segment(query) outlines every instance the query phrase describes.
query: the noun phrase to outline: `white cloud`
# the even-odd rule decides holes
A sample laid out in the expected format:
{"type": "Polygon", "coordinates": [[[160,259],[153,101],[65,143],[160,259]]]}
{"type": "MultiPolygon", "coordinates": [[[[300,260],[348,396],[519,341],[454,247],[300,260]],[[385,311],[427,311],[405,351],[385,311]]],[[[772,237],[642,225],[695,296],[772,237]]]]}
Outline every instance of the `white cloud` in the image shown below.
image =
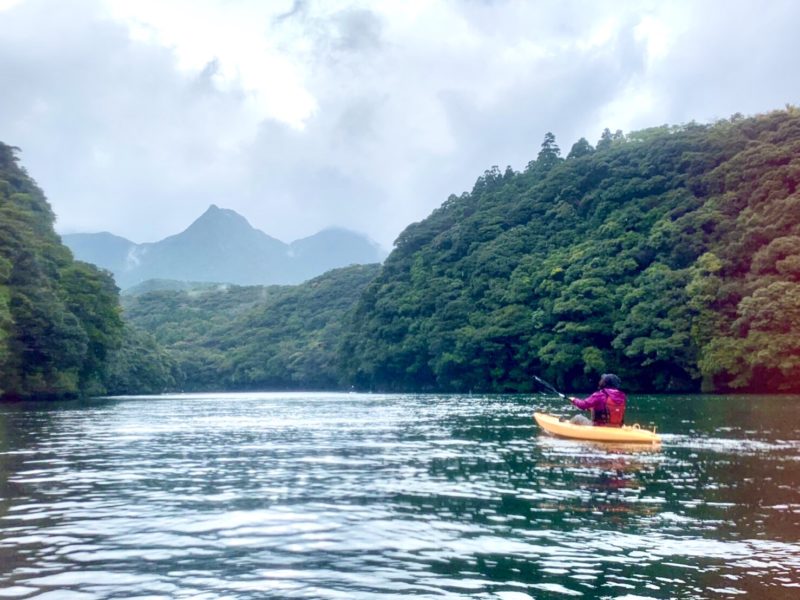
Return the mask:
{"type": "Polygon", "coordinates": [[[0,0],[0,11],[6,10],[12,8],[24,0],[0,0]]]}
{"type": "Polygon", "coordinates": [[[9,82],[0,98],[0,140],[23,148],[22,162],[45,189],[64,231],[108,230],[140,242],[158,239],[183,229],[211,203],[235,209],[268,233],[288,241],[336,224],[365,231],[387,246],[408,223],[425,217],[451,193],[461,193],[490,165],[523,167],[536,153],[545,131],[554,131],[564,153],[579,136],[595,141],[604,127],[624,130],[768,110],[799,99],[800,81],[790,76],[800,44],[792,26],[800,16],[800,4],[775,0],[756,10],[747,2],[508,2],[322,0],[269,2],[76,0],[69,3],[0,0],[0,80],[9,82]]]}
{"type": "Polygon", "coordinates": [[[161,45],[173,49],[179,70],[198,73],[213,63],[212,83],[223,92],[244,91],[245,97],[244,110],[251,110],[258,119],[273,118],[300,129],[317,108],[315,100],[305,87],[303,66],[297,51],[303,44],[283,46],[281,38],[273,35],[271,23],[291,9],[291,2],[252,2],[226,3],[192,0],[173,0],[167,3],[157,0],[107,0],[111,15],[129,27],[132,39],[161,45]]]}

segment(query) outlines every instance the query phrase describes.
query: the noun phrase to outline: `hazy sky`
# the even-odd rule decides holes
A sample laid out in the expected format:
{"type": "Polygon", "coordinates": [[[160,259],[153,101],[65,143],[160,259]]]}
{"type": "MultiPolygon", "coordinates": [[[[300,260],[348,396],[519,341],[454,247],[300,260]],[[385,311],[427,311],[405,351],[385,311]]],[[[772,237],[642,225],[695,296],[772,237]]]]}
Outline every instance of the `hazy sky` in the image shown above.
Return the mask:
{"type": "Polygon", "coordinates": [[[553,131],[564,155],[580,136],[594,144],[605,127],[627,131],[655,125],[714,120],[739,112],[748,115],[799,103],[800,3],[794,0],[585,1],[452,1],[72,0],[0,0],[0,141],[22,148],[21,162],[43,188],[56,213],[59,232],[111,231],[137,242],[154,241],[182,230],[212,203],[241,212],[254,226],[288,243],[329,226],[343,226],[366,233],[388,249],[402,228],[427,216],[451,194],[470,190],[477,176],[493,165],[521,170],[537,153],[545,132],[553,131]]]}

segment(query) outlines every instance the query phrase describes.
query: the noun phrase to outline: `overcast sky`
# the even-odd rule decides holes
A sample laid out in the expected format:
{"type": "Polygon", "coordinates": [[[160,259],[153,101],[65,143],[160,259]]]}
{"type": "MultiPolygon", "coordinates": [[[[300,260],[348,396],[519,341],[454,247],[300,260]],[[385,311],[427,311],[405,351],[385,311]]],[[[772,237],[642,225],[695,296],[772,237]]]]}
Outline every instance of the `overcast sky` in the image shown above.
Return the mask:
{"type": "Polygon", "coordinates": [[[552,130],[564,155],[580,136],[594,144],[605,127],[628,131],[656,125],[711,121],[738,112],[749,115],[799,103],[800,3],[794,0],[735,1],[562,1],[136,0],[0,0],[0,141],[22,148],[21,161],[49,198],[61,233],[108,231],[142,243],[182,231],[212,203],[235,210],[264,232],[288,242],[334,225],[364,232],[387,249],[406,225],[424,218],[452,193],[461,194],[492,164],[521,170],[536,155],[545,133],[552,130]]]}

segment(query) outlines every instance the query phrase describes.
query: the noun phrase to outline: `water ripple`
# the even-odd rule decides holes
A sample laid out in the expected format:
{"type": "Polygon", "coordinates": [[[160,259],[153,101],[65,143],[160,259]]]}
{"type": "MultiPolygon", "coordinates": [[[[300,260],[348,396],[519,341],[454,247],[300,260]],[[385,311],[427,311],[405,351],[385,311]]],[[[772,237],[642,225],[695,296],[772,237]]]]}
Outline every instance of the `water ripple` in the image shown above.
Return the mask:
{"type": "Polygon", "coordinates": [[[717,426],[718,401],[712,397],[689,398],[673,418],[656,411],[664,399],[637,399],[642,420],[662,419],[663,447],[614,446],[559,440],[542,435],[530,418],[533,410],[563,411],[540,397],[394,396],[390,395],[320,394],[228,394],[116,399],[59,405],[0,406],[0,598],[91,600],[119,598],[398,598],[403,597],[524,599],[547,597],[622,598],[707,597],[795,597],[800,586],[800,496],[797,489],[800,443],[790,425],[791,405],[760,399],[759,421],[717,426]]]}

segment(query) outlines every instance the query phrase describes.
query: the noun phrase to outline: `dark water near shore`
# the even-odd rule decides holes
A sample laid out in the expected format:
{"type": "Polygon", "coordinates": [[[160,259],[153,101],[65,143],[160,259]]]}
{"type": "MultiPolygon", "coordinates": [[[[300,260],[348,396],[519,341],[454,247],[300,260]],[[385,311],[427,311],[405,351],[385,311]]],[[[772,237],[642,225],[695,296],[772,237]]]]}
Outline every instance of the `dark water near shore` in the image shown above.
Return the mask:
{"type": "Polygon", "coordinates": [[[115,399],[57,405],[23,404],[0,406],[0,597],[57,600],[131,599],[384,598],[628,598],[800,598],[800,397],[634,396],[628,419],[657,423],[665,436],[661,449],[612,447],[553,439],[542,434],[530,418],[534,409],[565,414],[569,411],[557,400],[540,397],[391,396],[318,394],[241,394],[115,399]]]}

